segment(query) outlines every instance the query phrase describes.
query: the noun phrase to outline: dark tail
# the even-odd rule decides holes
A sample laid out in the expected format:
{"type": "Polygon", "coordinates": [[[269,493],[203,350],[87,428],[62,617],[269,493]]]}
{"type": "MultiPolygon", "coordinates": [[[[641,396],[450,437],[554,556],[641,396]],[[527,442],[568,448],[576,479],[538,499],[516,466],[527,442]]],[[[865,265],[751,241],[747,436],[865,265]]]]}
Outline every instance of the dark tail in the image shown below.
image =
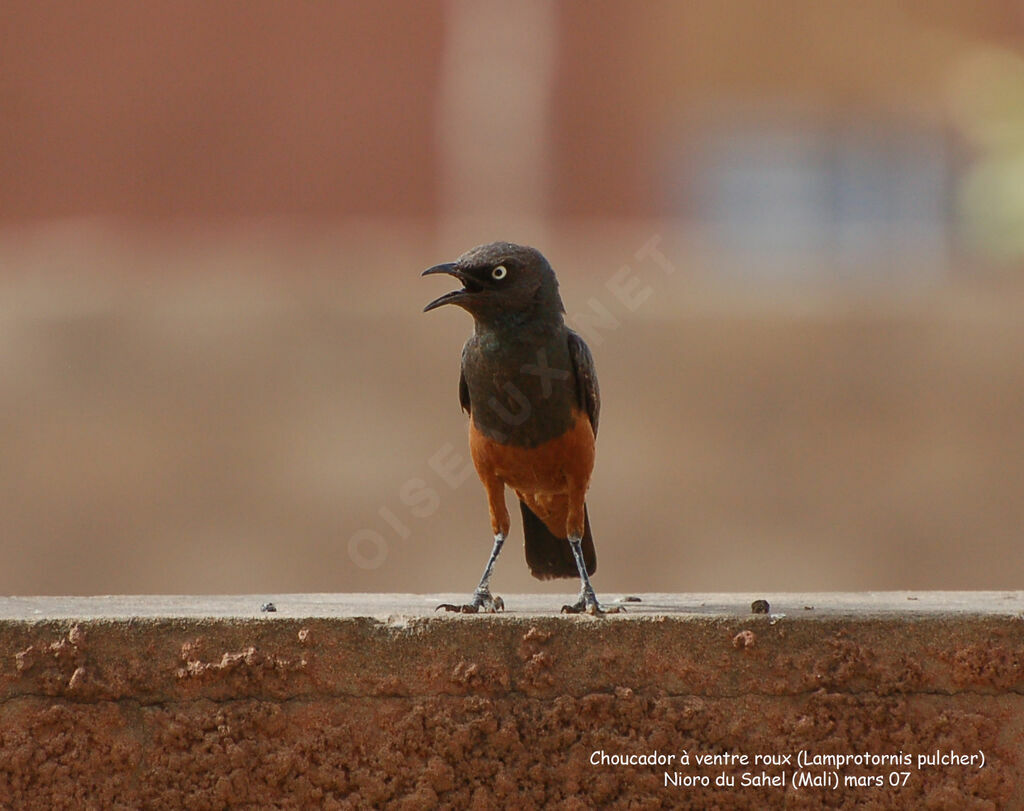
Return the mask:
{"type": "MultiPolygon", "coordinates": [[[[572,578],[580,576],[568,539],[554,536],[540,518],[535,515],[526,504],[520,501],[523,523],[526,556],[527,562],[533,576],[542,580],[558,578],[572,578]]],[[[596,553],[591,533],[586,507],[584,505],[584,515],[585,521],[582,548],[587,574],[592,576],[596,570],[596,553]]]]}

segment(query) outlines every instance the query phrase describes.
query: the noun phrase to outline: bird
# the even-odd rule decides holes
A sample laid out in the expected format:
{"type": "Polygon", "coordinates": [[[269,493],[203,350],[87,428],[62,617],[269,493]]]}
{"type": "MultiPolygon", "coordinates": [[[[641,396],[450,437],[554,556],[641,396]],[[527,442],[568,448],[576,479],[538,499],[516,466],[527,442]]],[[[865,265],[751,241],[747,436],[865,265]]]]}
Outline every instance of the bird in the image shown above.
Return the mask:
{"type": "Polygon", "coordinates": [[[598,563],[585,499],[593,470],[600,411],[600,395],[593,357],[582,337],[566,325],[555,271],[538,249],[506,242],[493,242],[470,249],[455,260],[428,268],[421,275],[448,274],[463,286],[428,303],[423,312],[454,304],[472,315],[475,328],[463,347],[458,391],[461,408],[469,415],[469,444],[472,461],[486,492],[494,544],[480,581],[467,604],[439,604],[438,610],[472,613],[504,611],[504,600],[491,594],[490,577],[510,530],[510,517],[505,500],[506,486],[517,495],[522,515],[526,560],[532,575],[539,579],[580,578],[579,600],[562,608],[562,613],[617,614],[622,608],[600,604],[590,581],[598,563]]]}

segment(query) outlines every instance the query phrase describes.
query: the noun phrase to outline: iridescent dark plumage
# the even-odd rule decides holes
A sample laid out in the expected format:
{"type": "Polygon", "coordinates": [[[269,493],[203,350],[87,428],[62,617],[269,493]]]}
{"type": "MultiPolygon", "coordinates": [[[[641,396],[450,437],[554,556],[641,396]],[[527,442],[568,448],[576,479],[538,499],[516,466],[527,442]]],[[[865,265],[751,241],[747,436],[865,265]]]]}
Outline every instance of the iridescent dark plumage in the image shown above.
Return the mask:
{"type": "Polygon", "coordinates": [[[587,577],[596,570],[596,557],[584,500],[592,469],[601,402],[593,360],[582,338],[566,327],[557,280],[547,260],[533,248],[498,242],[473,248],[455,261],[430,268],[423,275],[442,273],[456,277],[464,286],[429,303],[424,311],[455,303],[474,316],[474,331],[463,348],[459,388],[459,402],[471,417],[470,446],[477,470],[487,492],[496,545],[471,603],[451,610],[497,609],[498,601],[489,594],[489,576],[510,526],[504,502],[504,486],[512,487],[521,501],[528,564],[537,578],[581,576],[582,588],[579,602],[565,610],[602,612],[587,577]]]}

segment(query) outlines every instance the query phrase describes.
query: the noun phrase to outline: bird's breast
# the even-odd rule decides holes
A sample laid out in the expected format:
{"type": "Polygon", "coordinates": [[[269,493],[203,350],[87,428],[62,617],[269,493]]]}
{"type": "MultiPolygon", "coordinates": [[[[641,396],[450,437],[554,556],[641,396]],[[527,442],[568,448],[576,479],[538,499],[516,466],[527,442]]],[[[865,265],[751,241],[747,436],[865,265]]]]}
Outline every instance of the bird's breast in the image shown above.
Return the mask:
{"type": "Polygon", "coordinates": [[[565,341],[558,340],[546,343],[524,342],[507,342],[492,346],[493,338],[487,335],[478,337],[468,345],[464,355],[463,372],[470,396],[472,419],[477,430],[502,443],[534,447],[541,445],[569,430],[574,420],[573,412],[578,400],[575,377],[565,341]]]}

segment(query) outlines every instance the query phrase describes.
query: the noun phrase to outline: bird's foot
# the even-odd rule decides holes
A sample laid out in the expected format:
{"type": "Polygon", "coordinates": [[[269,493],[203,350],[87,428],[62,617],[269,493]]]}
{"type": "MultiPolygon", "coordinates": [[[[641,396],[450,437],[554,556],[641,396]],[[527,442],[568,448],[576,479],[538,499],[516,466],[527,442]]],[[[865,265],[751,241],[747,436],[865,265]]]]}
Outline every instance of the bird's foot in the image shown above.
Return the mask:
{"type": "Polygon", "coordinates": [[[494,613],[504,611],[505,606],[503,600],[500,596],[495,597],[486,589],[476,589],[470,602],[461,605],[446,603],[439,604],[435,610],[442,610],[459,613],[494,613]]]}
{"type": "Polygon", "coordinates": [[[625,613],[625,609],[620,606],[605,606],[600,603],[592,589],[584,589],[576,603],[562,606],[561,613],[568,614],[578,614],[585,613],[597,616],[608,614],[625,613]]]}

